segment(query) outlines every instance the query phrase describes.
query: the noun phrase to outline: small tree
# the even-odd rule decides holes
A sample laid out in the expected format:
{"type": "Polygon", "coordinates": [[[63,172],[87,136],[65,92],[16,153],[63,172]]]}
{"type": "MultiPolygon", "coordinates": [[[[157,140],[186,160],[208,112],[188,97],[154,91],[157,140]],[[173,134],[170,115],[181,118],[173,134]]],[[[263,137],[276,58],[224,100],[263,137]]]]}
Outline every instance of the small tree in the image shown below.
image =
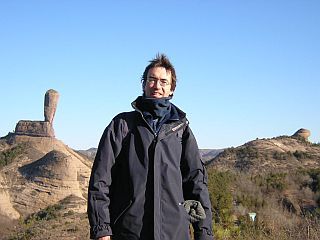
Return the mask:
{"type": "Polygon", "coordinates": [[[232,222],[231,216],[232,210],[232,204],[233,200],[232,196],[231,187],[233,176],[230,172],[219,172],[216,170],[211,169],[208,174],[208,187],[210,195],[210,198],[213,210],[213,218],[214,222],[220,224],[224,226],[229,226],[232,222]]]}

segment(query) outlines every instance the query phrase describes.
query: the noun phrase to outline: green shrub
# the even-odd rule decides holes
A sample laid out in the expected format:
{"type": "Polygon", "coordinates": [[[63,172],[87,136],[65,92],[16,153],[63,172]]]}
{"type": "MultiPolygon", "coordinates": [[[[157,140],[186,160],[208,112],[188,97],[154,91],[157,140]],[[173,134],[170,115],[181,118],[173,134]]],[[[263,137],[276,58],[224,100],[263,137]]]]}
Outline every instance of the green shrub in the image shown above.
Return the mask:
{"type": "Polygon", "coordinates": [[[301,151],[295,150],[297,151],[293,152],[293,156],[297,158],[298,160],[312,158],[312,157],[309,153],[301,151]]]}
{"type": "Polygon", "coordinates": [[[9,240],[30,240],[34,238],[36,235],[37,237],[37,231],[33,229],[26,229],[24,232],[20,233],[15,236],[10,237],[9,240]]]}
{"type": "Polygon", "coordinates": [[[279,160],[287,160],[292,158],[293,156],[293,155],[290,151],[286,152],[284,152],[274,151],[273,154],[273,158],[279,160]]]}
{"type": "Polygon", "coordinates": [[[208,188],[213,211],[213,219],[215,223],[219,223],[225,225],[230,225],[232,222],[231,218],[232,210],[233,205],[232,204],[233,200],[231,190],[231,184],[233,181],[233,175],[229,172],[220,172],[216,170],[211,169],[208,173],[208,188]]]}
{"type": "Polygon", "coordinates": [[[59,204],[55,204],[57,205],[52,205],[34,214],[33,214],[26,219],[25,222],[26,225],[32,225],[34,222],[39,221],[43,221],[43,220],[47,221],[53,219],[55,219],[61,215],[59,212],[59,210],[63,209],[63,206],[59,204]]]}
{"type": "Polygon", "coordinates": [[[270,189],[270,187],[274,189],[279,190],[281,191],[285,189],[287,185],[286,183],[286,179],[285,179],[287,174],[285,173],[272,173],[268,175],[267,174],[266,181],[267,185],[267,189],[270,189]]]}
{"type": "Polygon", "coordinates": [[[249,209],[256,209],[263,208],[265,205],[266,204],[265,199],[260,197],[261,196],[256,196],[249,194],[240,194],[236,196],[236,199],[237,203],[242,205],[249,209]]]}
{"type": "Polygon", "coordinates": [[[16,146],[1,152],[0,153],[0,168],[4,167],[4,166],[8,165],[13,162],[16,158],[25,152],[26,144],[22,143],[16,146]]]}
{"type": "Polygon", "coordinates": [[[277,190],[282,191],[286,189],[287,187],[287,183],[286,179],[287,173],[268,173],[270,174],[262,175],[264,176],[258,175],[253,178],[254,183],[258,185],[257,186],[261,187],[261,190],[267,191],[277,190]]]}
{"type": "Polygon", "coordinates": [[[249,159],[259,158],[260,154],[256,148],[250,147],[249,146],[245,146],[245,147],[238,149],[236,153],[237,158],[251,158],[249,159]]]}
{"type": "Polygon", "coordinates": [[[312,179],[312,182],[310,184],[310,188],[311,188],[313,192],[317,192],[320,193],[320,168],[316,168],[318,169],[311,169],[307,171],[309,172],[307,172],[312,179]]]}

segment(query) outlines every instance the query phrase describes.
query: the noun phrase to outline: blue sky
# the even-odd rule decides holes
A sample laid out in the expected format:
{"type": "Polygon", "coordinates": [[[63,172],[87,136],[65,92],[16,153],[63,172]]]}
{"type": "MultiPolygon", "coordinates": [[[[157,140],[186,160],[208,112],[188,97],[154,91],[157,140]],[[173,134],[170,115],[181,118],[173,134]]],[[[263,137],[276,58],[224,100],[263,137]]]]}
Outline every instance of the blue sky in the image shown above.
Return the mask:
{"type": "Polygon", "coordinates": [[[320,142],[320,113],[319,109],[320,77],[320,2],[315,0],[247,1],[188,0],[184,1],[104,1],[100,0],[36,1],[1,0],[0,5],[0,81],[1,100],[0,136],[6,135],[9,131],[13,131],[18,120],[43,120],[43,101],[45,92],[52,88],[61,94],[54,122],[56,137],[75,149],[85,149],[96,146],[105,127],[117,113],[131,110],[130,104],[141,92],[140,77],[149,61],[159,52],[167,54],[176,68],[178,83],[172,102],[185,111],[200,148],[221,148],[241,145],[250,140],[292,134],[301,127],[311,130],[311,142],[320,142]]]}

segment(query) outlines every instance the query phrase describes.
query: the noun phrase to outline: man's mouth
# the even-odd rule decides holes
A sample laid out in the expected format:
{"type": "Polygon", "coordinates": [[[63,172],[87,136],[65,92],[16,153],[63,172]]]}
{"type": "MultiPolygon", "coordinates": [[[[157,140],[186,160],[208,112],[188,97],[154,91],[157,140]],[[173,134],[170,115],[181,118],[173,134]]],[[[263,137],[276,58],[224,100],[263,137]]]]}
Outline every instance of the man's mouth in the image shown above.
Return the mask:
{"type": "Polygon", "coordinates": [[[158,92],[153,92],[152,94],[153,96],[160,95],[162,94],[158,92]]]}

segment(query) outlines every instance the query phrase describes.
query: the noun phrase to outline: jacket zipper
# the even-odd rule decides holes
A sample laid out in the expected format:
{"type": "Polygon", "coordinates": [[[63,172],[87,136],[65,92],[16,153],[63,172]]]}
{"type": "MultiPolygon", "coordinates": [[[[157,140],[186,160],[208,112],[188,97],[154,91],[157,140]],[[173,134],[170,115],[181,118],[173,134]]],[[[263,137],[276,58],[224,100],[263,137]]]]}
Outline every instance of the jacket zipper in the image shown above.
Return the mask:
{"type": "Polygon", "coordinates": [[[115,220],[113,224],[115,225],[117,222],[124,214],[131,206],[133,202],[134,201],[130,200],[129,205],[126,207],[125,208],[122,212],[121,210],[121,212],[115,220]]]}
{"type": "MultiPolygon", "coordinates": [[[[133,106],[136,111],[140,113],[143,120],[149,128],[153,134],[154,135],[153,144],[153,173],[155,177],[156,168],[155,163],[155,150],[158,139],[158,135],[149,124],[145,119],[142,112],[134,106],[133,106]]],[[[161,208],[162,210],[161,197],[159,196],[159,204],[160,209],[159,216],[161,223],[160,225],[159,223],[159,236],[161,240],[161,234],[162,230],[161,225],[162,227],[162,223],[161,208]]],[[[187,123],[181,122],[183,123],[179,124],[170,130],[170,131],[165,134],[166,136],[178,130],[183,127],[187,123]]],[[[159,180],[158,185],[161,186],[161,177],[159,177],[159,180]]],[[[115,224],[120,217],[120,216],[116,219],[115,224]]],[[[160,192],[160,188],[159,186],[159,195],[162,194],[160,192]]],[[[154,189],[155,191],[155,188],[154,189]]],[[[155,232],[154,233],[155,235],[155,232]]]]}
{"type": "Polygon", "coordinates": [[[155,238],[157,235],[161,240],[161,228],[162,224],[161,207],[162,209],[161,202],[161,192],[160,188],[161,184],[161,176],[159,176],[157,177],[158,181],[155,181],[155,179],[157,172],[155,157],[155,153],[156,145],[158,140],[156,134],[155,137],[153,140],[153,187],[154,191],[153,195],[154,199],[153,200],[154,207],[153,215],[154,221],[154,229],[153,229],[155,238]],[[157,192],[157,199],[159,199],[159,204],[160,205],[155,206],[155,202],[156,190],[157,192]],[[158,214],[157,214],[159,217],[158,221],[155,218],[155,211],[157,211],[158,209],[158,214]],[[160,221],[160,223],[158,227],[158,229],[156,228],[157,224],[155,224],[155,223],[159,221],[160,221]],[[155,184],[157,184],[157,187],[155,187],[155,184]],[[158,231],[156,232],[157,229],[158,231]]]}

